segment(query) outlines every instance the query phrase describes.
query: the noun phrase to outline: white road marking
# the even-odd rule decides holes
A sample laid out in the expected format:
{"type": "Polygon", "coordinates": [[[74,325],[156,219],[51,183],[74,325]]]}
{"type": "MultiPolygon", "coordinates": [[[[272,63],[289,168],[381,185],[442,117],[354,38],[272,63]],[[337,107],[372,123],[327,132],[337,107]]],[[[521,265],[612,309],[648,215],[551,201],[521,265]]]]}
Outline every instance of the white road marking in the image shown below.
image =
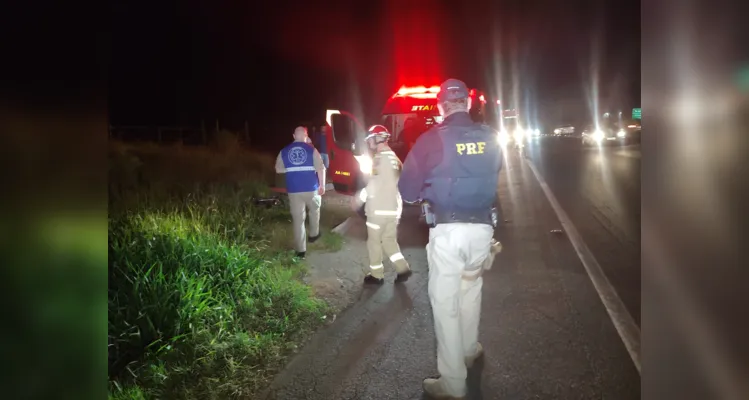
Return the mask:
{"type": "Polygon", "coordinates": [[[641,375],[640,350],[640,329],[626,308],[597,261],[568,216],[559,203],[546,182],[534,165],[529,159],[525,159],[534,174],[563,227],[582,263],[627,350],[637,370],[641,375]]]}

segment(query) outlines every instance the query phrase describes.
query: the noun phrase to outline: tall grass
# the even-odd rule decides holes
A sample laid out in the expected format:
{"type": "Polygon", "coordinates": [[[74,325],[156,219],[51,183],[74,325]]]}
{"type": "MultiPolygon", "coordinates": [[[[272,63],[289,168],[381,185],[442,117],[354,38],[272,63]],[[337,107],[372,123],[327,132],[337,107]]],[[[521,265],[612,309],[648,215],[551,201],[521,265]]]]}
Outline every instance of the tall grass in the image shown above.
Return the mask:
{"type": "Polygon", "coordinates": [[[110,399],[187,398],[214,399],[251,398],[282,365],[284,357],[300,337],[321,323],[327,305],[312,296],[309,289],[297,279],[303,268],[284,247],[288,236],[288,210],[281,208],[257,208],[252,201],[252,196],[267,192],[267,183],[273,180],[273,158],[235,148],[193,149],[113,144],[110,150],[109,291],[109,355],[110,399]]]}

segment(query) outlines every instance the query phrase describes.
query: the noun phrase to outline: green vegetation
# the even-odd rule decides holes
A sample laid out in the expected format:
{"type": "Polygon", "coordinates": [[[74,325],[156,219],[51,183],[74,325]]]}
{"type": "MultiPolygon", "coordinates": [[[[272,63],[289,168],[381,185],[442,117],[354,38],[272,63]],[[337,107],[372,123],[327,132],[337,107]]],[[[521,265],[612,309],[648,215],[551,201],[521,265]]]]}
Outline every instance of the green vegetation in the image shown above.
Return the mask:
{"type": "MultiPolygon", "coordinates": [[[[312,296],[309,288],[298,279],[305,267],[290,251],[290,218],[287,207],[261,207],[254,204],[253,197],[269,195],[268,184],[274,181],[273,157],[249,152],[231,141],[230,135],[225,135],[216,147],[198,149],[112,143],[110,147],[109,278],[108,312],[110,399],[148,399],[152,398],[205,399],[252,398],[283,365],[284,359],[302,338],[322,323],[328,306],[312,296]]],[[[323,236],[310,250],[338,250],[342,239],[329,231],[331,224],[341,222],[344,216],[328,216],[322,222],[325,228],[323,236]]]]}

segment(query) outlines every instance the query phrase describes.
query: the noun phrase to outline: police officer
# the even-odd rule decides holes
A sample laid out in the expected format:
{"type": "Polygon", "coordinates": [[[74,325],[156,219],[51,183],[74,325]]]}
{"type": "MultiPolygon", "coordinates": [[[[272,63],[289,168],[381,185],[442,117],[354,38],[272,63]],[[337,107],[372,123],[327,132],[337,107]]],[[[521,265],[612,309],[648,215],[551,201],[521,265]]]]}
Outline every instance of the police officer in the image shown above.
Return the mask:
{"type": "Polygon", "coordinates": [[[358,208],[365,202],[366,223],[368,234],[367,244],[369,256],[370,270],[364,279],[365,284],[382,284],[384,280],[383,252],[387,255],[395,267],[397,275],[396,283],[405,281],[412,273],[408,264],[400,250],[397,240],[397,227],[402,211],[402,202],[398,187],[398,180],[402,167],[402,163],[388,144],[390,133],[383,125],[374,125],[369,128],[366,140],[368,147],[374,152],[372,167],[372,172],[366,187],[360,191],[358,196],[354,197],[354,208],[358,208]]]}
{"type": "Polygon", "coordinates": [[[441,124],[433,127],[419,138],[406,159],[398,186],[403,200],[410,203],[425,201],[430,205],[431,221],[427,254],[429,266],[428,292],[433,311],[437,341],[439,379],[425,379],[423,385],[425,392],[436,398],[463,398],[466,394],[467,368],[484,352],[478,341],[483,270],[488,267],[499,248],[492,240],[497,216],[493,212],[497,199],[498,176],[502,163],[502,153],[494,132],[487,126],[474,123],[470,117],[471,99],[466,85],[460,80],[448,79],[441,86],[438,95],[438,109],[444,119],[441,124]]]}
{"type": "Polygon", "coordinates": [[[309,208],[310,242],[316,241],[320,236],[319,222],[320,218],[321,198],[325,191],[325,169],[320,154],[309,142],[309,136],[305,127],[301,126],[296,128],[293,134],[294,141],[282,149],[277,158],[275,167],[277,173],[284,173],[286,177],[286,188],[288,193],[293,226],[295,248],[298,257],[305,258],[307,236],[305,227],[306,209],[309,208]]]}

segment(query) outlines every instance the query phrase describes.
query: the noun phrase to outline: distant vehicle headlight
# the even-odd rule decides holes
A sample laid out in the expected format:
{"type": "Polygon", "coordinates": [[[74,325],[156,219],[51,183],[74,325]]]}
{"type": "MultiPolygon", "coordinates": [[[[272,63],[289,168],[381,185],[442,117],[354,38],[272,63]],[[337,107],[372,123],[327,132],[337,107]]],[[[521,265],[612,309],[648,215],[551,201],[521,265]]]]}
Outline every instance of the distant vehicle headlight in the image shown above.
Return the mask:
{"type": "Polygon", "coordinates": [[[506,147],[509,141],[509,136],[506,130],[502,129],[498,134],[498,141],[502,147],[506,147]]]}
{"type": "Polygon", "coordinates": [[[626,132],[622,129],[617,132],[617,137],[622,138],[626,137],[626,132]]]}
{"type": "Polygon", "coordinates": [[[522,142],[524,136],[524,132],[522,128],[518,127],[519,128],[516,128],[513,134],[513,136],[516,142],[522,142]]]}
{"type": "Polygon", "coordinates": [[[597,129],[593,134],[593,138],[598,142],[599,142],[603,141],[604,137],[604,132],[599,129],[597,129]]]}
{"type": "Polygon", "coordinates": [[[539,129],[535,129],[534,132],[534,134],[538,136],[539,134],[540,136],[540,131],[539,129]]]}
{"type": "Polygon", "coordinates": [[[554,128],[554,132],[555,134],[559,134],[561,133],[561,129],[560,128],[556,128],[555,130],[554,128]]]}
{"type": "Polygon", "coordinates": [[[361,172],[365,174],[371,174],[372,170],[373,164],[372,158],[368,155],[355,155],[354,157],[357,161],[359,165],[360,169],[361,172]]]}

